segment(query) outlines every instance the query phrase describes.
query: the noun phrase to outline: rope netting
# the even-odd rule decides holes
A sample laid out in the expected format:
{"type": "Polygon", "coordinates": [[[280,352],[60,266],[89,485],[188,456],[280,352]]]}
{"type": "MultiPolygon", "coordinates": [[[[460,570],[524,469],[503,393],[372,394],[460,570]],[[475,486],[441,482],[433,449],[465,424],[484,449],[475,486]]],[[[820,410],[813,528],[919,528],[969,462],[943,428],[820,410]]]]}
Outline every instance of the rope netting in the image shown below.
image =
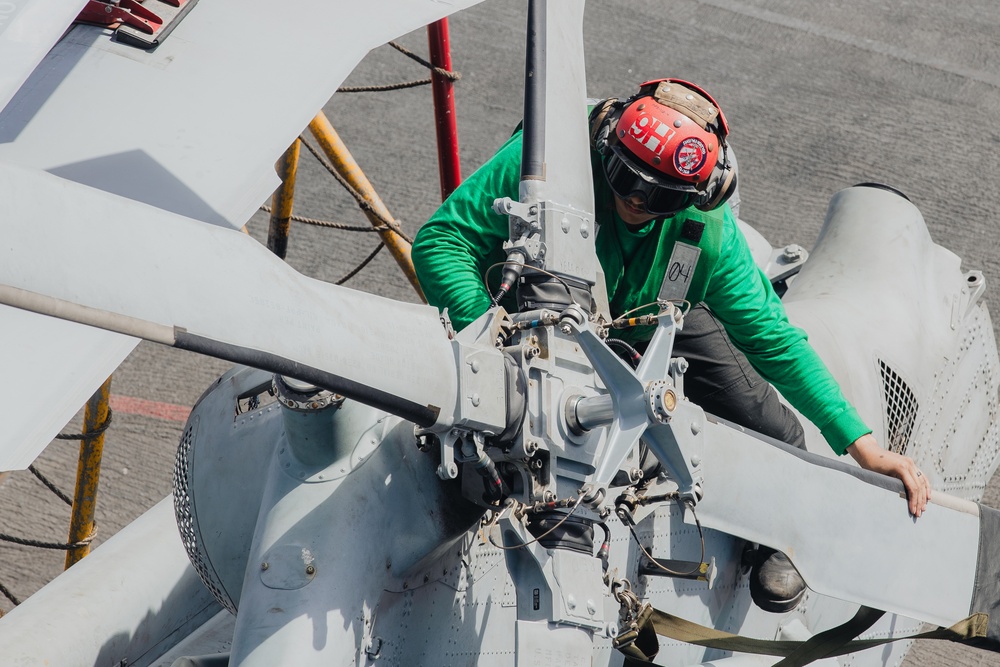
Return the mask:
{"type": "MultiPolygon", "coordinates": [[[[362,211],[378,220],[380,224],[367,226],[342,223],[291,214],[288,219],[304,224],[343,231],[366,233],[392,231],[412,245],[413,240],[403,232],[397,219],[387,218],[382,214],[338,172],[334,166],[304,136],[300,136],[299,140],[332,177],[354,198],[362,211]]],[[[432,84],[432,77],[418,80],[382,85],[354,86],[346,86],[338,88],[337,93],[384,92],[405,89],[432,84]]],[[[390,46],[409,58],[435,73],[453,82],[460,81],[461,73],[438,67],[396,42],[389,42],[390,46]]],[[[362,271],[379,253],[384,247],[384,242],[380,242],[376,248],[356,266],[334,284],[342,285],[362,271]]],[[[260,210],[270,214],[274,211],[270,205],[260,205],[260,210]]]]}
{"type": "MultiPolygon", "coordinates": [[[[96,522],[87,538],[72,543],[48,541],[22,537],[0,532],[0,541],[17,545],[49,550],[66,551],[79,548],[91,544],[97,535],[97,527],[96,522]]],[[[84,433],[57,434],[54,439],[61,440],[74,440],[79,441],[96,438],[106,432],[112,422],[113,415],[112,410],[108,407],[108,414],[104,421],[91,431],[84,433]]],[[[28,466],[28,471],[51,492],[65,504],[72,507],[74,500],[46,476],[33,464],[28,466]]],[[[21,600],[2,583],[0,583],[0,593],[15,606],[20,604],[21,600]]]]}

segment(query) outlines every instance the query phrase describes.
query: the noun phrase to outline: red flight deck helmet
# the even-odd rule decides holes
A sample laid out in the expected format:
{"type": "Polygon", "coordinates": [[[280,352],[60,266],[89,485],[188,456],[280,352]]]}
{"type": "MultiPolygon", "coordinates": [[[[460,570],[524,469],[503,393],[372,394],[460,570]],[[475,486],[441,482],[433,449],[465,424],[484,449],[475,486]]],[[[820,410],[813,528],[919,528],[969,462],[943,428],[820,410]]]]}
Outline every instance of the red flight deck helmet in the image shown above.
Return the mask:
{"type": "Polygon", "coordinates": [[[709,211],[721,205],[735,190],[736,177],[729,158],[727,142],[728,126],[720,108],[705,91],[693,84],[677,79],[661,79],[643,83],[638,93],[622,103],[612,98],[594,108],[591,116],[592,130],[595,146],[604,156],[604,171],[609,184],[616,195],[622,198],[637,196],[643,200],[646,211],[655,215],[671,215],[690,206],[709,211]]]}

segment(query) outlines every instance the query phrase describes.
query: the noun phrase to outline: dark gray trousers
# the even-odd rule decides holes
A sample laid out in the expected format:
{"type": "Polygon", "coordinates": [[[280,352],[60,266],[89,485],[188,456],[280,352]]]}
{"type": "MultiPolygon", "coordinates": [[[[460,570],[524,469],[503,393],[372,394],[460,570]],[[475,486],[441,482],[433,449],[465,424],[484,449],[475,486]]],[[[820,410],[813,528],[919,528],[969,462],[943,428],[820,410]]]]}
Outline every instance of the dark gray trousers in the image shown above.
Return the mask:
{"type": "Polygon", "coordinates": [[[684,377],[684,393],[707,412],[760,433],[801,448],[805,445],[803,428],[794,414],[781,402],[772,386],[757,374],[743,354],[733,346],[722,326],[702,304],[691,309],[684,319],[683,329],[676,337],[672,355],[684,357],[689,365],[684,377]]]}

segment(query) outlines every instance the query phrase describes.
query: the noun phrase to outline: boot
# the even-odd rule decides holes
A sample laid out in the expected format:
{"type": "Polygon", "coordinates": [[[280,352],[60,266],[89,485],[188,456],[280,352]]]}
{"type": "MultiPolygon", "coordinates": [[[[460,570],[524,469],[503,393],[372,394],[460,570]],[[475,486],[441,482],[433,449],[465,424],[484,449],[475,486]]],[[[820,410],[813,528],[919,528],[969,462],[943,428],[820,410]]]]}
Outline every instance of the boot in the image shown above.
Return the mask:
{"type": "Polygon", "coordinates": [[[786,613],[796,608],[803,597],[806,589],[805,582],[785,554],[761,545],[757,550],[750,576],[750,590],[752,599],[756,605],[767,612],[776,613],[786,613]]]}

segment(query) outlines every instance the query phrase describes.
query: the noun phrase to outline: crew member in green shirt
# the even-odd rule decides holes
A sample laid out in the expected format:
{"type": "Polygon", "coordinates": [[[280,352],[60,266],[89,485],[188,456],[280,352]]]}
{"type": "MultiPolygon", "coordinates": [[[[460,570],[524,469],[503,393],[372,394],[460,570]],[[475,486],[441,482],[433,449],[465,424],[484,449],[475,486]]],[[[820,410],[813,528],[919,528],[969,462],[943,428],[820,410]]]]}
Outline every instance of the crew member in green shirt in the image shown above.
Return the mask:
{"type": "MultiPolygon", "coordinates": [[[[604,271],[612,318],[661,299],[684,300],[695,305],[686,316],[673,353],[688,360],[684,392],[707,411],[758,432],[803,447],[803,431],[794,414],[781,403],[773,387],[819,428],[836,454],[848,453],[864,468],[899,478],[906,488],[910,513],[920,516],[931,493],[929,482],[910,458],[882,449],[809,343],[805,333],[789,323],[781,303],[764,274],[757,268],[727,200],[736,190],[736,166],[727,143],[728,127],[719,106],[704,90],[683,80],[665,79],[643,83],[638,93],[621,102],[613,98],[596,105],[591,112],[592,159],[597,227],[596,251],[604,271]]],[[[448,309],[454,327],[461,329],[488,309],[497,286],[482,283],[487,268],[507,259],[501,245],[509,236],[507,217],[494,213],[490,206],[496,198],[518,198],[522,134],[518,131],[450,196],[418,233],[411,252],[418,277],[429,304],[448,309]]],[[[804,583],[782,554],[763,549],[750,587],[758,606],[778,612],[794,608],[804,592],[804,583]]],[[[641,350],[652,335],[653,326],[613,331],[624,342],[641,350]]]]}

